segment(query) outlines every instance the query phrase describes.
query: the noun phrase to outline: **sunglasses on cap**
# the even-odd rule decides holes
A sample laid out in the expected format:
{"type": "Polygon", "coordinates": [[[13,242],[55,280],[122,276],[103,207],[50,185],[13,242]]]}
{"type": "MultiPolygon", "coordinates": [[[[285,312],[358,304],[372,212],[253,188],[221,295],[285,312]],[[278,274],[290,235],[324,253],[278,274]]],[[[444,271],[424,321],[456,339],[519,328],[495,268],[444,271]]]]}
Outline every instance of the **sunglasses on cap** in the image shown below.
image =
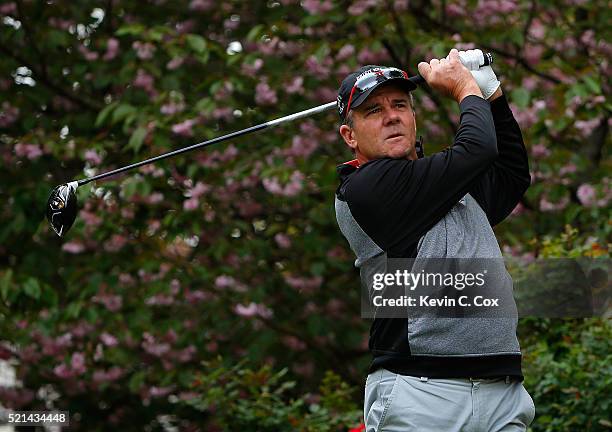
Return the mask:
{"type": "Polygon", "coordinates": [[[369,91],[381,83],[390,79],[395,79],[399,78],[408,80],[408,75],[405,71],[391,67],[386,68],[379,68],[367,71],[358,77],[351,90],[346,110],[347,114],[350,110],[353,99],[357,100],[360,96],[369,91]]]}

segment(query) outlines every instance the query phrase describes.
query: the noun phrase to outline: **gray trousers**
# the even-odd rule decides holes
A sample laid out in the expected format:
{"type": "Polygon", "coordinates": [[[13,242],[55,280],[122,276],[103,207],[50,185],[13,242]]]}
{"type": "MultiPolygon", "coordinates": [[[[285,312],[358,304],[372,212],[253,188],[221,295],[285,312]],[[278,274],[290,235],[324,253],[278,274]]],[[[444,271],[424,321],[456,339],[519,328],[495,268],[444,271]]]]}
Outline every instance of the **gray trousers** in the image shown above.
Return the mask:
{"type": "Polygon", "coordinates": [[[396,374],[384,369],[380,369],[368,375],[366,382],[364,406],[364,413],[366,432],[499,432],[524,432],[535,417],[535,408],[532,398],[521,383],[515,380],[495,379],[437,379],[421,378],[396,374]]]}

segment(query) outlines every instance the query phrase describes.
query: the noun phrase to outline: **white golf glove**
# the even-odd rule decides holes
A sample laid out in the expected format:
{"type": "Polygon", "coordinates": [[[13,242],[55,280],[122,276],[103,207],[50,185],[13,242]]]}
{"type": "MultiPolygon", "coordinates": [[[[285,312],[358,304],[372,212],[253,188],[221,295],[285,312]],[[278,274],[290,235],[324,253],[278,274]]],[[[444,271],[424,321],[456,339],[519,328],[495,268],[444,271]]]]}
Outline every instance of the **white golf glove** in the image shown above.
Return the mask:
{"type": "Polygon", "coordinates": [[[471,73],[478,85],[485,99],[489,99],[499,87],[501,83],[497,78],[491,66],[489,65],[480,67],[480,65],[484,63],[484,55],[480,49],[473,49],[475,50],[459,51],[459,56],[462,63],[471,73]]]}

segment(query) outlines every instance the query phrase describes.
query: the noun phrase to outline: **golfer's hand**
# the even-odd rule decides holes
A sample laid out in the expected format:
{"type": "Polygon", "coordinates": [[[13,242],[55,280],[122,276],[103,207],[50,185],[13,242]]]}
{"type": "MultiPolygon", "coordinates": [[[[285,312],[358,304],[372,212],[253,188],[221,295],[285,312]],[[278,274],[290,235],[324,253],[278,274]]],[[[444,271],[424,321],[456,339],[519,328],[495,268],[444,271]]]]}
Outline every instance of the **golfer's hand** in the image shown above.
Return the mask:
{"type": "Polygon", "coordinates": [[[496,91],[500,86],[500,82],[497,78],[491,66],[489,65],[480,67],[480,65],[484,63],[484,57],[483,52],[479,49],[474,49],[476,50],[459,51],[459,56],[461,61],[471,73],[478,85],[485,99],[489,99],[496,91]]]}
{"type": "Polygon", "coordinates": [[[460,102],[466,97],[470,95],[476,95],[482,98],[482,93],[476,82],[468,69],[461,63],[458,50],[452,49],[447,58],[437,59],[432,59],[429,63],[421,62],[418,65],[419,72],[430,87],[460,102]]]}

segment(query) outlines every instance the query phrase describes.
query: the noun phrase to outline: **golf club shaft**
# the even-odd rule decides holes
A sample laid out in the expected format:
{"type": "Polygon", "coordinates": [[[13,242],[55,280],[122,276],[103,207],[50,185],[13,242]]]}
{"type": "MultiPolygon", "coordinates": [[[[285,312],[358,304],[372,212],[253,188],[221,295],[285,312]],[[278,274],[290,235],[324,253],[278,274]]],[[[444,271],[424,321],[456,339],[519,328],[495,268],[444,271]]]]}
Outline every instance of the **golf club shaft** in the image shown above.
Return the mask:
{"type": "Polygon", "coordinates": [[[90,182],[118,174],[136,168],[184,153],[234,138],[255,132],[284,123],[325,111],[329,110],[336,107],[336,102],[334,101],[296,113],[282,117],[241,130],[237,131],[218,137],[196,144],[173,151],[145,160],[114,170],[84,179],[78,180],[78,187],[90,182]]]}

